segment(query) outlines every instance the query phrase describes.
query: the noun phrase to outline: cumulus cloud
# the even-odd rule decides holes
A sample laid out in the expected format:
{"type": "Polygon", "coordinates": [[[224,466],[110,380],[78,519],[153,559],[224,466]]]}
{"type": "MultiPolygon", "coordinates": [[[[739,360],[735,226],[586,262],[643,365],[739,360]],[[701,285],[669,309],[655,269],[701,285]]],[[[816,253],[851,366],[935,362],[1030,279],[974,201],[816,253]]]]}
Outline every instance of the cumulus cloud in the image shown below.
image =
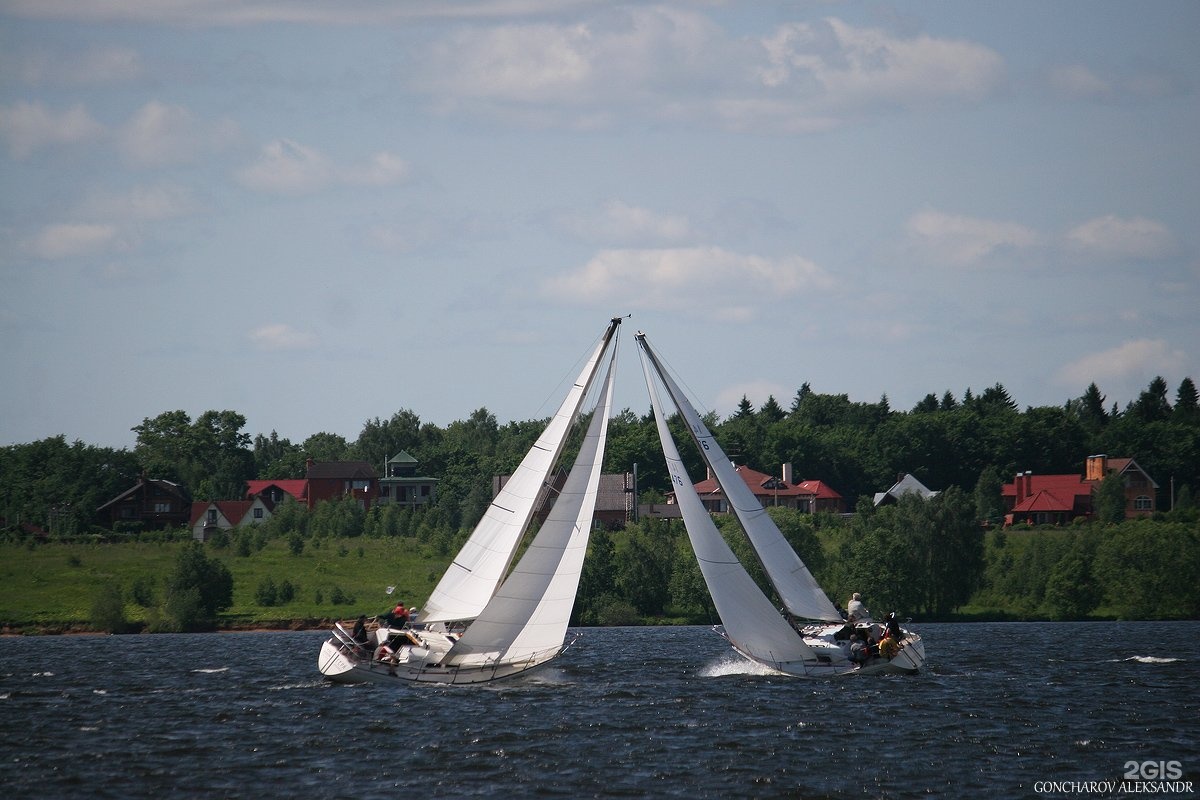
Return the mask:
{"type": "Polygon", "coordinates": [[[693,233],[686,216],[660,213],[649,209],[630,205],[618,200],[611,200],[596,212],[576,214],[565,219],[563,224],[569,231],[585,240],[613,245],[656,244],[680,242],[692,237],[693,233]]]}
{"type": "Polygon", "coordinates": [[[55,111],[40,103],[23,102],[0,108],[0,136],[6,141],[10,153],[14,158],[23,159],[30,156],[39,149],[59,145],[72,144],[95,139],[104,135],[105,128],[93,119],[80,103],[65,110],[55,111]]]}
{"type": "Polygon", "coordinates": [[[1174,240],[1166,226],[1161,223],[1141,217],[1124,219],[1111,214],[1090,220],[1074,228],[1066,234],[1066,240],[1069,248],[1093,257],[1115,260],[1159,259],[1170,255],[1175,249],[1174,240]]]}
{"type": "Polygon", "coordinates": [[[1059,94],[1068,97],[1092,99],[1108,97],[1113,89],[1108,82],[1095,75],[1090,69],[1082,65],[1066,65],[1051,69],[1048,78],[1051,88],[1059,94]]]}
{"type": "Polygon", "coordinates": [[[295,194],[309,192],[334,184],[367,185],[381,186],[396,183],[406,178],[409,171],[407,163],[395,155],[385,152],[378,153],[364,166],[339,166],[321,152],[292,140],[281,139],[265,144],[256,160],[237,172],[237,180],[248,188],[259,191],[283,194],[295,194]]]}
{"type": "Polygon", "coordinates": [[[1000,252],[1024,250],[1039,244],[1040,237],[1035,230],[1017,223],[975,218],[949,214],[934,210],[924,210],[912,216],[907,223],[908,240],[921,255],[935,262],[955,266],[969,266],[980,262],[1000,252]]]}
{"type": "Polygon", "coordinates": [[[1186,363],[1186,355],[1178,350],[1171,349],[1166,341],[1159,339],[1140,339],[1127,342],[1108,350],[1087,355],[1062,367],[1057,376],[1060,384],[1077,387],[1106,380],[1116,380],[1181,371],[1186,363]]]}
{"type": "Polygon", "coordinates": [[[95,254],[108,251],[119,244],[117,227],[109,224],[89,224],[85,223],[73,224],[64,223],[49,225],[41,229],[26,245],[27,251],[42,259],[55,260],[74,256],[95,254]]]}
{"type": "Polygon", "coordinates": [[[198,119],[188,108],[152,101],[139,108],[118,133],[118,145],[127,160],[134,165],[150,167],[187,163],[201,155],[223,149],[235,141],[239,135],[237,124],[227,119],[213,122],[198,119]]]}
{"type": "Polygon", "coordinates": [[[251,330],[248,335],[252,344],[262,350],[274,351],[308,349],[315,345],[316,339],[311,333],[300,331],[285,323],[273,323],[260,326],[251,330]]]}
{"type": "Polygon", "coordinates": [[[923,36],[900,38],[880,29],[856,28],[834,17],[815,23],[793,23],[780,26],[773,35],[763,40],[768,64],[758,71],[763,84],[772,88],[795,87],[802,93],[820,92],[840,105],[878,103],[908,105],[943,99],[980,100],[1001,85],[1005,71],[1001,57],[989,48],[969,42],[923,36]]]}
{"type": "Polygon", "coordinates": [[[834,18],[812,23],[787,23],[760,38],[730,35],[702,13],[662,6],[604,9],[582,21],[570,24],[532,23],[461,29],[432,44],[410,73],[412,88],[432,94],[442,110],[520,116],[534,124],[604,125],[619,114],[639,114],[676,121],[710,121],[735,129],[825,130],[872,109],[912,106],[945,101],[979,101],[1004,84],[1004,62],[995,52],[977,43],[924,36],[900,37],[879,29],[859,28],[834,18]]]}
{"type": "Polygon", "coordinates": [[[543,287],[548,295],[569,301],[593,303],[617,303],[634,308],[707,307],[714,313],[728,308],[751,307],[805,290],[823,290],[830,287],[831,281],[827,274],[813,262],[797,257],[774,259],[731,252],[718,247],[603,250],[579,269],[553,278],[543,287]]]}

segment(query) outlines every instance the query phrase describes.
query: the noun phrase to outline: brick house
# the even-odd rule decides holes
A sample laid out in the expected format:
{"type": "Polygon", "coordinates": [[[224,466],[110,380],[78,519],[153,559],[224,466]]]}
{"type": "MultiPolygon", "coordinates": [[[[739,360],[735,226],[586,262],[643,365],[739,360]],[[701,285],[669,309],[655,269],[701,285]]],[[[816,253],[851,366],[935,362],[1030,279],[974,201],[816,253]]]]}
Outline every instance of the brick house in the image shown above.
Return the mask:
{"type": "MultiPolygon", "coordinates": [[[[828,512],[844,513],[844,498],[830,486],[819,480],[793,481],[792,465],[786,462],[782,467],[780,478],[754,470],[744,465],[736,465],[735,470],[764,507],[777,506],[795,509],[804,513],[828,512]]],[[[729,513],[728,498],[709,472],[707,479],[693,485],[705,508],[711,513],[729,513]]],[[[675,503],[674,493],[668,493],[668,504],[675,503]]]]}
{"type": "Polygon", "coordinates": [[[340,499],[346,497],[354,498],[364,510],[369,510],[373,501],[378,497],[379,478],[371,464],[365,461],[342,461],[316,462],[310,458],[307,462],[306,482],[307,486],[306,497],[308,510],[313,510],[319,501],[340,499]]]}
{"type": "Polygon", "coordinates": [[[1016,474],[1013,482],[1002,486],[1002,500],[1005,511],[1005,525],[1024,522],[1031,524],[1068,524],[1077,518],[1089,519],[1094,513],[1094,494],[1100,482],[1108,475],[1114,473],[1120,475],[1125,485],[1126,506],[1125,513],[1126,519],[1152,515],[1156,507],[1155,495],[1159,485],[1131,458],[1110,458],[1105,455],[1087,456],[1084,474],[1036,475],[1029,471],[1016,474]]]}

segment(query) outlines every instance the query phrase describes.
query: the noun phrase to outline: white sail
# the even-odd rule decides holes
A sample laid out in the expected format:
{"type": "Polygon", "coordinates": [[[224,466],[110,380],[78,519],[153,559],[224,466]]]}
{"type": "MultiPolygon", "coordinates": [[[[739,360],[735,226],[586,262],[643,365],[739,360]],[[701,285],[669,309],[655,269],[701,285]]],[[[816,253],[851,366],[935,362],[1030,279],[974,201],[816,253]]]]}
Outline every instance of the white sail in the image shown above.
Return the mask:
{"type": "Polygon", "coordinates": [[[838,610],[825,594],[802,561],[788,543],[765,509],[742,480],[695,409],[659,362],[643,334],[636,337],[642,351],[649,360],[694,438],[702,456],[721,487],[767,574],[789,613],[799,618],[840,622],[842,618],[838,610]]]}
{"type": "Polygon", "coordinates": [[[563,645],[581,574],[596,503],[612,401],[614,348],[605,382],[588,430],[568,477],[547,518],[509,576],[442,662],[454,666],[546,659],[563,645]]]}
{"type": "Polygon", "coordinates": [[[815,659],[815,655],[774,607],[743,567],[722,536],[698,496],[682,462],[663,413],[648,359],[644,357],[647,347],[643,338],[638,337],[643,353],[642,363],[666,463],[689,538],[704,579],[728,638],[742,652],[758,661],[777,664],[815,659]]]}
{"type": "Polygon", "coordinates": [[[604,353],[612,341],[620,319],[614,319],[550,423],[493,501],[425,604],[419,618],[422,623],[470,620],[476,618],[491,598],[507,570],[534,513],[538,497],[561,453],[567,436],[578,415],[585,396],[594,380],[604,353]]]}

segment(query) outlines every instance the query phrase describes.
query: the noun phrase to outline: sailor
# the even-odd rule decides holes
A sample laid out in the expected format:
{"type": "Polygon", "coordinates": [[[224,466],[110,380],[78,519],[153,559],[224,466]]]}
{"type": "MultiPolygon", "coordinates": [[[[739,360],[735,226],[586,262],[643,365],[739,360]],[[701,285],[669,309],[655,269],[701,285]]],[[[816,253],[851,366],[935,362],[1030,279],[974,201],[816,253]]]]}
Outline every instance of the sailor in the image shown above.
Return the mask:
{"type": "Polygon", "coordinates": [[[357,645],[364,646],[369,643],[369,638],[366,629],[366,616],[361,614],[354,626],[352,634],[352,638],[357,645]]]}
{"type": "Polygon", "coordinates": [[[899,645],[896,639],[891,635],[890,631],[885,631],[884,638],[879,641],[878,648],[879,655],[887,660],[891,660],[899,651],[899,645]]]}
{"type": "Polygon", "coordinates": [[[888,616],[885,623],[886,629],[888,633],[897,643],[902,639],[904,635],[897,620],[895,612],[891,612],[888,616]]]}
{"type": "Polygon", "coordinates": [[[861,594],[855,591],[847,604],[848,620],[853,623],[858,622],[871,621],[870,613],[861,600],[861,594]]]}

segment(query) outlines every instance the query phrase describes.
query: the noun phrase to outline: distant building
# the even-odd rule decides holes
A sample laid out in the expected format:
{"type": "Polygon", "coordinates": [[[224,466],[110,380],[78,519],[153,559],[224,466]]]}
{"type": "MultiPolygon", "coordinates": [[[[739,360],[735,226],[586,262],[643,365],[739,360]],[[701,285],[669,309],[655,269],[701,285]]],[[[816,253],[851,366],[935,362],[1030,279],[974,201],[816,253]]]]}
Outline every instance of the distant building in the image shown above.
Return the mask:
{"type": "MultiPolygon", "coordinates": [[[[736,465],[735,470],[764,507],[776,506],[790,508],[806,513],[826,512],[844,513],[844,498],[827,484],[819,480],[793,481],[791,464],[785,462],[782,466],[780,478],[754,470],[744,465],[736,465]]],[[[708,478],[693,485],[705,508],[711,513],[728,513],[728,499],[710,472],[708,478]]],[[[668,504],[675,504],[674,492],[668,494],[668,504]]]]}
{"type": "Polygon", "coordinates": [[[383,477],[378,480],[379,490],[378,503],[383,504],[400,504],[412,508],[429,505],[435,501],[438,479],[419,475],[417,469],[418,461],[406,452],[402,451],[386,461],[383,477]]]}
{"type": "MultiPolygon", "coordinates": [[[[596,504],[593,514],[593,527],[614,530],[623,528],[633,517],[635,499],[633,495],[633,473],[600,474],[596,504]]],[[[566,471],[558,471],[549,482],[541,487],[535,509],[535,518],[540,524],[546,520],[553,505],[554,499],[565,484],[567,475],[566,471]]],[[[512,476],[508,475],[493,476],[492,497],[496,497],[512,476]]]]}
{"type": "Polygon", "coordinates": [[[306,498],[308,510],[313,510],[319,501],[352,498],[365,510],[369,510],[372,503],[378,496],[378,476],[371,464],[365,461],[341,461],[317,462],[310,458],[307,462],[306,480],[307,484],[306,498]]]}
{"type": "Polygon", "coordinates": [[[227,531],[263,523],[270,518],[274,505],[270,500],[262,496],[257,496],[250,500],[237,500],[198,502],[193,503],[189,526],[195,539],[206,542],[219,531],[227,531]]]}
{"type": "Polygon", "coordinates": [[[1111,458],[1102,454],[1087,457],[1083,474],[1036,475],[1029,471],[1016,474],[1013,482],[1002,486],[1002,499],[1006,513],[1005,524],[1025,523],[1038,525],[1051,524],[1067,524],[1077,518],[1090,518],[1094,513],[1094,494],[1100,482],[1108,475],[1114,473],[1120,475],[1125,486],[1126,503],[1125,516],[1131,518],[1152,515],[1156,508],[1156,492],[1159,485],[1131,458],[1111,458]]]}
{"type": "Polygon", "coordinates": [[[926,487],[914,476],[910,474],[900,474],[895,484],[886,491],[874,494],[874,506],[878,507],[896,503],[902,495],[915,494],[923,499],[929,499],[936,496],[941,492],[931,490],[926,487]]]}
{"type": "Polygon", "coordinates": [[[117,528],[121,523],[132,524],[138,523],[145,529],[156,530],[184,526],[188,521],[191,501],[186,490],[181,485],[162,479],[153,479],[142,475],[134,486],[99,507],[96,514],[107,520],[110,528],[117,528]]]}

